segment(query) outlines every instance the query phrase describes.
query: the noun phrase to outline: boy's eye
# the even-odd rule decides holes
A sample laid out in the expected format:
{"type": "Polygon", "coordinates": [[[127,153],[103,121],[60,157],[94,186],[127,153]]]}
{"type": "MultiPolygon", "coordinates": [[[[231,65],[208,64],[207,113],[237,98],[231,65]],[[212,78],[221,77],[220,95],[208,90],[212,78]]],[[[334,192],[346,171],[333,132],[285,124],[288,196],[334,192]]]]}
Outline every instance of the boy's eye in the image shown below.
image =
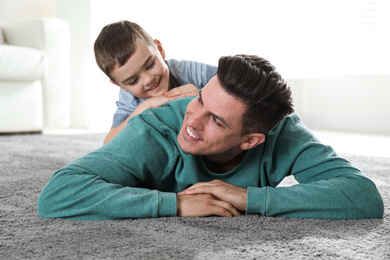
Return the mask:
{"type": "Polygon", "coordinates": [[[128,84],[131,86],[136,84],[138,80],[138,77],[137,79],[130,81],[128,84]]]}
{"type": "Polygon", "coordinates": [[[155,64],[154,60],[152,63],[148,65],[146,69],[151,69],[155,64]]]}

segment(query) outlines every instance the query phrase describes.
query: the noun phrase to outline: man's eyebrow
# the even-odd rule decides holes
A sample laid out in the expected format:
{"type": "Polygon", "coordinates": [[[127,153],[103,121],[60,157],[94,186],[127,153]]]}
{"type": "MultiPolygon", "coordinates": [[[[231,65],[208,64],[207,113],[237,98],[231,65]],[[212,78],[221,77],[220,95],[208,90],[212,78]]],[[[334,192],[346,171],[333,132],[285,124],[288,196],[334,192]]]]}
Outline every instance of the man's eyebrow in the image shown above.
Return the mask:
{"type": "Polygon", "coordinates": [[[199,90],[198,94],[199,98],[199,102],[202,104],[203,104],[202,93],[201,94],[202,90],[199,90]]]}
{"type": "MultiPolygon", "coordinates": [[[[154,56],[150,55],[146,60],[143,65],[142,67],[145,67],[149,62],[152,58],[154,56]]],[[[134,74],[133,76],[131,76],[123,81],[122,82],[123,86],[124,85],[133,78],[134,78],[134,74]]]]}
{"type": "MultiPolygon", "coordinates": [[[[231,128],[226,122],[223,118],[211,112],[209,113],[218,120],[222,122],[222,125],[223,123],[226,127],[231,128]]],[[[202,90],[199,90],[199,101],[203,106],[202,91],[202,90]]]]}
{"type": "Polygon", "coordinates": [[[212,116],[222,122],[222,124],[224,124],[227,128],[231,128],[222,117],[219,116],[212,113],[211,114],[212,116]]]}

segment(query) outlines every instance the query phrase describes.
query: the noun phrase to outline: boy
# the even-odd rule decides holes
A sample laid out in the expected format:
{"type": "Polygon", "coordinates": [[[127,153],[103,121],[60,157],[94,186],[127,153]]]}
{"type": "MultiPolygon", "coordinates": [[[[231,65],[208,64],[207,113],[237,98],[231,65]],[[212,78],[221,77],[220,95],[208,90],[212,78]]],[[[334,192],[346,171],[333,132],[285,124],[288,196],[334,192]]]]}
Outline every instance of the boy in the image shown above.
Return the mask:
{"type": "Polygon", "coordinates": [[[157,40],[153,40],[149,34],[138,25],[129,21],[122,21],[110,24],[104,27],[95,42],[94,47],[96,61],[100,69],[109,77],[111,82],[121,88],[119,98],[117,102],[118,109],[114,115],[112,127],[104,141],[104,145],[108,142],[125,127],[129,119],[147,109],[159,107],[172,100],[182,97],[198,95],[198,90],[204,87],[211,78],[216,73],[216,67],[196,62],[189,61],[165,60],[165,53],[161,43],[157,40]]]}

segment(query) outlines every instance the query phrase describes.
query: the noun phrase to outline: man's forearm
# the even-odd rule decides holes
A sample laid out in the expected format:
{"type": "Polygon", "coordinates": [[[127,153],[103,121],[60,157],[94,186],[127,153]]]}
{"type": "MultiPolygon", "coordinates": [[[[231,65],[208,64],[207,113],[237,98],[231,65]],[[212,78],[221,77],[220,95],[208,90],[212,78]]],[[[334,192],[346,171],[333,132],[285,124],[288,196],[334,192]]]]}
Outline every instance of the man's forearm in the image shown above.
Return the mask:
{"type": "Polygon", "coordinates": [[[262,187],[264,188],[252,187],[248,187],[248,198],[247,213],[252,213],[261,214],[265,216],[274,216],[304,218],[341,219],[380,218],[383,216],[383,202],[375,186],[369,179],[357,175],[344,178],[343,177],[309,183],[295,185],[290,187],[262,187]]]}
{"type": "Polygon", "coordinates": [[[176,206],[176,193],[158,192],[160,191],[139,188],[127,187],[112,183],[108,183],[97,176],[86,173],[80,173],[64,170],[59,170],[52,178],[40,194],[38,202],[38,215],[44,218],[66,218],[84,220],[118,219],[135,218],[143,218],[169,216],[175,216],[177,211],[176,206]]]}

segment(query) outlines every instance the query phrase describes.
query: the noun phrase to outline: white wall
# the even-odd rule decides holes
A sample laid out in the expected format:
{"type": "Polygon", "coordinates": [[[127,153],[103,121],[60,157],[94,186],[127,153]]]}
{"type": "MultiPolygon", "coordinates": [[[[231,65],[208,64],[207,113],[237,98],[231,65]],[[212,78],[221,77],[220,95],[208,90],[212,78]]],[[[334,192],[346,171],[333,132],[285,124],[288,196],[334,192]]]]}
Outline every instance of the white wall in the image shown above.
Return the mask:
{"type": "Polygon", "coordinates": [[[313,78],[297,79],[290,79],[289,82],[292,87],[297,111],[302,119],[311,129],[355,132],[386,135],[390,135],[390,74],[384,75],[374,74],[376,75],[343,75],[313,78]]]}
{"type": "Polygon", "coordinates": [[[109,23],[124,19],[139,23],[155,38],[161,40],[168,58],[197,60],[216,65],[219,56],[241,53],[257,54],[270,60],[292,85],[297,110],[310,127],[324,129],[351,130],[370,132],[390,133],[389,125],[380,121],[389,120],[390,110],[385,99],[390,96],[390,84],[386,75],[390,75],[390,52],[388,48],[390,41],[388,34],[390,26],[390,1],[382,0],[273,0],[243,0],[238,2],[233,0],[163,1],[159,0],[139,1],[117,0],[52,0],[18,0],[12,1],[0,0],[0,18],[9,12],[3,11],[4,5],[11,10],[18,10],[16,16],[20,17],[28,3],[34,2],[37,10],[43,7],[50,9],[55,1],[56,16],[69,20],[72,32],[72,126],[108,130],[114,110],[119,89],[109,83],[107,78],[96,66],[93,56],[93,43],[102,27],[109,23]],[[362,124],[361,116],[367,119],[362,124]],[[329,120],[338,116],[338,120],[329,120]]]}
{"type": "Polygon", "coordinates": [[[219,56],[241,53],[257,54],[270,60],[290,83],[292,87],[297,111],[310,128],[390,134],[390,106],[387,100],[390,94],[390,65],[389,37],[390,25],[390,2],[385,0],[328,0],[324,1],[298,0],[293,1],[285,0],[245,0],[238,2],[234,0],[200,0],[192,2],[178,0],[164,1],[155,0],[139,1],[113,0],[109,2],[102,0],[94,0],[92,7],[92,36],[96,37],[104,25],[123,19],[127,19],[139,23],[154,37],[161,41],[169,58],[196,60],[216,65],[219,56]]]}
{"type": "Polygon", "coordinates": [[[53,17],[55,12],[55,7],[54,0],[0,0],[0,20],[7,20],[22,19],[42,17],[53,17]]]}

